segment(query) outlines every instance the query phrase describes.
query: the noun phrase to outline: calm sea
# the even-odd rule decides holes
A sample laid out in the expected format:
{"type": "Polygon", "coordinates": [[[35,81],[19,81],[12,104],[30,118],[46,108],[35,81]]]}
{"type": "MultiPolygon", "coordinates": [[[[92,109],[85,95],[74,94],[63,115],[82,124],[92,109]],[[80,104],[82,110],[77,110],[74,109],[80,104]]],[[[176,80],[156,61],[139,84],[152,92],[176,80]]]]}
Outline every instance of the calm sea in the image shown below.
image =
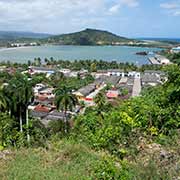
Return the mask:
{"type": "Polygon", "coordinates": [[[146,64],[149,63],[148,60],[148,56],[144,56],[136,55],[136,52],[146,51],[151,52],[161,50],[158,48],[144,48],[140,47],[118,46],[52,46],[48,45],[50,46],[30,47],[21,48],[7,49],[0,49],[0,61],[7,61],[18,62],[23,63],[21,62],[26,62],[29,60],[34,60],[34,58],[39,57],[42,59],[52,57],[57,60],[63,59],[64,60],[80,60],[93,59],[110,61],[127,62],[134,63],[138,65],[146,64]]]}

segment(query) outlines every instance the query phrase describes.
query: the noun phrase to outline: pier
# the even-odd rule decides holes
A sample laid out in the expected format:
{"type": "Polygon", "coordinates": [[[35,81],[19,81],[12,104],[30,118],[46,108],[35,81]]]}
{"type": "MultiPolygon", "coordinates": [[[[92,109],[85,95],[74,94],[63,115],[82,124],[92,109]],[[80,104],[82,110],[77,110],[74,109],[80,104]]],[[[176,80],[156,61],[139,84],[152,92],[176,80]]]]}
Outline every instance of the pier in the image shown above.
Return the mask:
{"type": "Polygon", "coordinates": [[[161,63],[157,61],[158,60],[154,57],[149,57],[149,60],[151,64],[160,65],[161,63]]]}

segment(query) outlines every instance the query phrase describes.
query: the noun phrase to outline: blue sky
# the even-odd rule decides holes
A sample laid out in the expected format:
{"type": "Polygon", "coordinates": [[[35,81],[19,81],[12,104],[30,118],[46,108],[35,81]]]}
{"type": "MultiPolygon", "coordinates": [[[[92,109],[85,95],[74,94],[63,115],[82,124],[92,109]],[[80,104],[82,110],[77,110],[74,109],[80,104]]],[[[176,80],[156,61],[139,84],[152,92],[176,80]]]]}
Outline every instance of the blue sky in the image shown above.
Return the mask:
{"type": "Polygon", "coordinates": [[[109,0],[0,0],[0,30],[44,32],[49,33],[58,34],[78,31],[87,28],[93,28],[107,30],[122,36],[131,37],[176,37],[180,38],[180,0],[109,0]]]}

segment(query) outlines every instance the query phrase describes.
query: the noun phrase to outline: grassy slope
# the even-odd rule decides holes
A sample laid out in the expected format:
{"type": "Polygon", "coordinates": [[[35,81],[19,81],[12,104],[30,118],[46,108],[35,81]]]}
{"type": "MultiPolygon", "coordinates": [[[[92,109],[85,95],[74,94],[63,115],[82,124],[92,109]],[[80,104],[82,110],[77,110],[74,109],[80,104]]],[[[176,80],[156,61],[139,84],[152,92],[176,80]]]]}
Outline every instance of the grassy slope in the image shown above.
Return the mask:
{"type": "Polygon", "coordinates": [[[99,155],[82,145],[67,141],[68,142],[61,141],[57,143],[59,144],[51,145],[49,150],[44,149],[40,148],[36,149],[23,149],[16,151],[18,152],[13,152],[13,155],[10,155],[12,161],[2,160],[0,162],[0,176],[3,179],[22,179],[27,180],[31,179],[36,180],[46,179],[51,180],[59,179],[78,180],[89,179],[91,172],[92,167],[94,163],[98,162],[99,158],[99,155]]]}
{"type": "MultiPolygon", "coordinates": [[[[104,172],[104,170],[109,171],[106,166],[106,163],[102,165],[104,158],[112,158],[108,154],[102,151],[95,152],[95,151],[90,149],[87,145],[81,144],[71,140],[64,139],[60,141],[53,141],[54,143],[49,144],[47,148],[38,148],[20,149],[16,151],[10,151],[11,153],[4,158],[6,159],[0,158],[0,179],[9,179],[7,180],[16,179],[27,180],[31,179],[36,180],[45,180],[43,179],[54,180],[58,179],[67,180],[78,180],[99,179],[94,177],[94,171],[99,164],[101,164],[100,169],[100,174],[104,172]]],[[[134,156],[127,156],[123,162],[128,162],[129,165],[125,169],[121,169],[119,165],[118,166],[118,172],[122,171],[120,177],[124,180],[140,179],[147,180],[162,180],[171,179],[180,176],[180,161],[179,156],[180,154],[179,139],[177,136],[176,139],[166,139],[166,143],[164,145],[160,145],[156,143],[143,141],[143,143],[138,144],[134,145],[141,148],[140,152],[134,156]],[[167,157],[160,158],[163,151],[167,157]]],[[[118,160],[115,164],[120,164],[118,160]]]]}

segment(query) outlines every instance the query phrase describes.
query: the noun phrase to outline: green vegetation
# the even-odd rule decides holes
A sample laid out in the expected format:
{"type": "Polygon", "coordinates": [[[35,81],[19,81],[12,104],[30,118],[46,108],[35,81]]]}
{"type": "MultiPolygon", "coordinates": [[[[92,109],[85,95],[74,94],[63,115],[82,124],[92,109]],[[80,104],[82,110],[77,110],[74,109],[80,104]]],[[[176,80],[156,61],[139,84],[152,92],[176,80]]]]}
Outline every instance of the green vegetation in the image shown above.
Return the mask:
{"type": "MultiPolygon", "coordinates": [[[[0,175],[4,179],[19,179],[23,177],[25,179],[90,179],[134,180],[138,179],[151,180],[157,180],[178,179],[180,172],[179,168],[180,164],[180,144],[179,140],[180,136],[180,87],[180,76],[179,65],[172,65],[165,68],[169,79],[162,85],[155,87],[146,89],[140,97],[118,102],[115,107],[109,104],[102,91],[95,97],[96,106],[92,107],[86,108],[85,113],[78,115],[73,119],[74,123],[72,129],[65,133],[66,125],[53,123],[46,130],[38,120],[30,119],[28,127],[26,123],[26,104],[31,97],[26,88],[29,84],[30,88],[36,79],[26,82],[25,75],[16,75],[7,80],[8,85],[1,88],[0,95],[0,142],[1,140],[0,163],[1,166],[0,175]],[[5,97],[12,98],[12,105],[9,104],[5,97]],[[23,124],[22,133],[20,117],[22,113],[23,124]],[[28,144],[27,135],[31,136],[28,144]],[[12,91],[13,87],[19,91],[12,91]],[[7,91],[7,95],[1,95],[7,91]],[[28,96],[24,96],[24,93],[28,93],[28,96]],[[9,92],[13,95],[8,96],[9,92]]],[[[76,101],[72,95],[70,90],[62,85],[56,91],[56,101],[59,108],[65,111],[74,107],[76,101]]],[[[63,76],[59,78],[55,75],[50,81],[66,81],[63,76]]]]}
{"type": "Polygon", "coordinates": [[[165,54],[167,57],[167,58],[171,60],[171,62],[175,63],[180,64],[180,53],[176,53],[170,54],[165,53],[165,54]]]}
{"type": "Polygon", "coordinates": [[[78,104],[78,100],[75,95],[72,94],[72,90],[66,86],[62,86],[64,87],[57,88],[55,92],[56,98],[55,105],[56,103],[57,110],[61,110],[64,114],[64,119],[66,128],[65,129],[65,133],[67,133],[67,124],[68,126],[67,111],[69,111],[67,110],[72,111],[74,107],[78,104]]]}

